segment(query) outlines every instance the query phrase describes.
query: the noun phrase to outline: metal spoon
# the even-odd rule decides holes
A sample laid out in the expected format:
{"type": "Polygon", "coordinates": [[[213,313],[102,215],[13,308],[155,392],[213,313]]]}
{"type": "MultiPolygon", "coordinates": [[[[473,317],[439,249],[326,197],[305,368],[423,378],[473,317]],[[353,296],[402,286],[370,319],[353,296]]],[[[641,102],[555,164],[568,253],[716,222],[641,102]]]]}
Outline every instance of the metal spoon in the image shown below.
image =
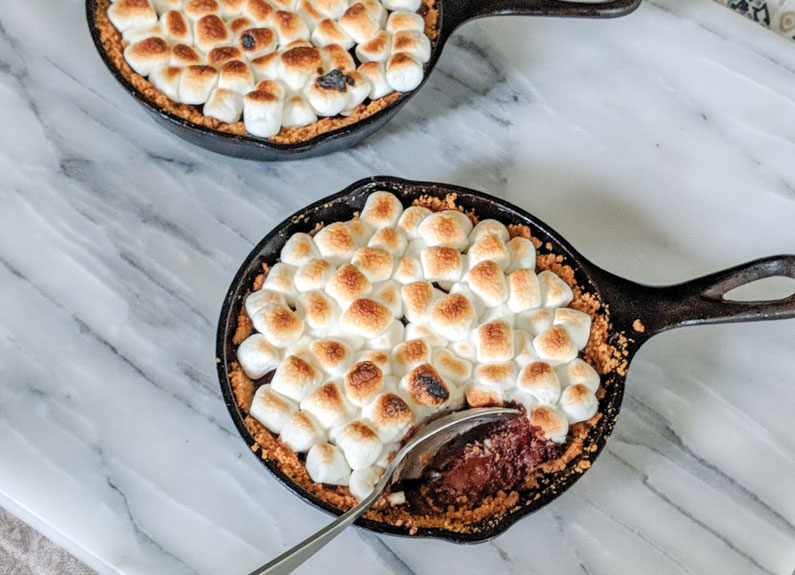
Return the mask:
{"type": "Polygon", "coordinates": [[[248,575],[285,575],[290,573],[335,537],[369,508],[389,486],[398,481],[421,478],[426,468],[439,448],[458,436],[476,427],[508,418],[521,413],[518,409],[500,407],[471,409],[454,413],[434,420],[418,429],[395,455],[372,492],[359,503],[327,526],[273,560],[253,571],[248,575]]]}

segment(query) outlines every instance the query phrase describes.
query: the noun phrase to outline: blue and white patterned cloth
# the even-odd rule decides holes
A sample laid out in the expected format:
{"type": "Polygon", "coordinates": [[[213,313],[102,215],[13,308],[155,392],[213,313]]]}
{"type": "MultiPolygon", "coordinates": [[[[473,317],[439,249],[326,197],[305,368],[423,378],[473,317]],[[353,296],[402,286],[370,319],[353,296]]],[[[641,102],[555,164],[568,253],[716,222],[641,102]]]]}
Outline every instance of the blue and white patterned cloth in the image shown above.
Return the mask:
{"type": "Polygon", "coordinates": [[[743,15],[795,41],[795,0],[716,0],[743,15]]]}

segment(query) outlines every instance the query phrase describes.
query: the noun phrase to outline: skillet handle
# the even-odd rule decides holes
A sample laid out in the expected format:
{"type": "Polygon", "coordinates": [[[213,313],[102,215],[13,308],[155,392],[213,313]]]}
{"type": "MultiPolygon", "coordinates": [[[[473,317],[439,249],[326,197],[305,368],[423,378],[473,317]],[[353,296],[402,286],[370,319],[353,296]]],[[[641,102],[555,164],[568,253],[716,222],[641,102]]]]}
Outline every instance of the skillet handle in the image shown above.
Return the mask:
{"type": "Polygon", "coordinates": [[[638,284],[632,284],[619,291],[631,294],[633,314],[643,325],[636,323],[624,313],[626,323],[633,325],[632,331],[647,337],[668,329],[685,326],[795,318],[795,293],[783,299],[764,301],[741,301],[727,300],[723,297],[728,291],[760,279],[781,276],[795,279],[795,255],[779,255],[760,259],[676,285],[660,287],[642,286],[638,284]]]}

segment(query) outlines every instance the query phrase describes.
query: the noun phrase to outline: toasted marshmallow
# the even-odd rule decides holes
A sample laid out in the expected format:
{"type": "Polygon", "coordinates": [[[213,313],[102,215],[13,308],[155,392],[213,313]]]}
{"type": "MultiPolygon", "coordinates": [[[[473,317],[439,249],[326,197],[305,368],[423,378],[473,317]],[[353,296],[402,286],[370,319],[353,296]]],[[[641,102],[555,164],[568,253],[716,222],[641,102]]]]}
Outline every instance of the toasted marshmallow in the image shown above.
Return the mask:
{"type": "Polygon", "coordinates": [[[430,364],[426,363],[416,367],[401,378],[400,382],[400,386],[409,396],[414,403],[420,406],[431,408],[438,408],[444,405],[450,398],[450,389],[436,369],[430,364]]]}
{"type": "Polygon", "coordinates": [[[355,53],[358,60],[363,63],[372,61],[383,62],[387,60],[391,52],[392,42],[390,34],[383,30],[381,30],[374,36],[364,43],[356,46],[355,53]]]}
{"type": "Polygon", "coordinates": [[[259,310],[270,304],[277,304],[282,306],[286,306],[286,300],[282,294],[268,290],[260,289],[260,290],[253,292],[247,296],[244,303],[247,314],[251,317],[259,310]]]}
{"type": "MultiPolygon", "coordinates": [[[[325,287],[325,292],[337,301],[337,302],[344,310],[355,300],[369,295],[372,291],[372,285],[364,274],[355,266],[351,264],[344,264],[338,269],[327,283],[325,287]]],[[[318,242],[321,252],[323,251],[322,245],[318,242]]]]}
{"type": "Polygon", "coordinates": [[[546,270],[539,273],[537,277],[539,281],[542,301],[542,307],[548,308],[565,306],[573,300],[573,294],[571,288],[559,277],[551,271],[546,270]]]}
{"type": "Polygon", "coordinates": [[[251,319],[255,329],[264,335],[270,344],[276,347],[285,348],[297,342],[303,332],[304,327],[303,323],[289,307],[278,305],[269,305],[255,312],[251,319]]]}
{"type": "Polygon", "coordinates": [[[371,298],[382,304],[389,310],[393,317],[399,318],[403,316],[402,305],[401,286],[394,281],[386,281],[374,287],[374,291],[371,298]]]}
{"type": "Polygon", "coordinates": [[[414,31],[404,30],[394,33],[392,40],[392,54],[404,53],[408,54],[421,63],[425,63],[430,59],[431,51],[430,39],[421,31],[414,31]]]}
{"type": "Polygon", "coordinates": [[[364,75],[368,80],[370,87],[370,91],[368,95],[371,100],[375,100],[385,96],[393,91],[392,87],[387,83],[384,64],[381,62],[372,61],[366,62],[359,66],[358,71],[364,75]]]}
{"type": "Polygon", "coordinates": [[[320,21],[314,29],[311,35],[311,40],[314,45],[320,47],[324,47],[331,44],[337,44],[347,50],[351,49],[354,45],[354,41],[348,35],[333,19],[327,18],[320,21]]]}
{"type": "Polygon", "coordinates": [[[329,44],[321,49],[324,60],[324,71],[327,73],[337,70],[346,73],[356,68],[353,58],[347,50],[337,44],[329,44]]]}
{"type": "Polygon", "coordinates": [[[369,349],[362,351],[357,355],[356,362],[359,363],[367,361],[377,366],[384,376],[389,376],[391,373],[391,364],[389,352],[384,349],[369,349]]]}
{"type": "Polygon", "coordinates": [[[578,349],[565,329],[559,325],[554,325],[534,338],[533,342],[533,346],[540,359],[555,366],[572,361],[577,355],[578,349]]]}
{"type": "Polygon", "coordinates": [[[284,424],[281,431],[280,436],[281,441],[296,453],[301,453],[309,451],[315,444],[324,443],[327,439],[327,434],[313,417],[306,412],[298,411],[290,416],[284,424]]]}
{"type": "Polygon", "coordinates": [[[273,6],[264,0],[248,0],[243,10],[242,14],[258,25],[267,25],[270,21],[275,12],[273,6]]]}
{"type": "Polygon", "coordinates": [[[477,362],[482,363],[501,362],[510,361],[514,355],[513,329],[505,322],[495,321],[497,322],[484,323],[477,328],[475,336],[475,343],[477,352],[477,362]]]}
{"type": "Polygon", "coordinates": [[[348,94],[345,108],[342,110],[341,115],[348,116],[354,113],[359,105],[361,105],[368,96],[370,91],[370,86],[369,81],[366,76],[355,70],[352,70],[346,73],[348,79],[347,94],[348,94]]]}
{"type": "MultiPolygon", "coordinates": [[[[368,403],[380,393],[384,385],[384,375],[382,369],[369,359],[368,360],[360,361],[353,365],[345,375],[343,383],[346,396],[350,402],[357,406],[363,406],[368,403]]],[[[373,357],[370,359],[379,359],[373,357]]]]}
{"type": "Polygon", "coordinates": [[[394,270],[393,277],[394,280],[401,284],[409,284],[423,279],[422,272],[422,268],[420,262],[414,258],[404,256],[398,260],[394,270]]]}
{"type": "Polygon", "coordinates": [[[353,471],[350,476],[349,486],[350,494],[361,500],[368,496],[373,490],[378,483],[382,475],[384,470],[380,467],[374,465],[367,468],[353,471]]]}
{"type": "Polygon", "coordinates": [[[305,21],[297,14],[283,10],[279,10],[271,17],[270,24],[277,34],[279,46],[284,47],[296,40],[309,40],[310,34],[308,27],[305,21]]]}
{"type": "Polygon", "coordinates": [[[404,314],[410,323],[415,324],[421,324],[427,322],[430,316],[431,306],[434,301],[438,297],[432,283],[421,281],[404,285],[401,289],[401,294],[403,301],[403,308],[404,314]]]}
{"type": "Polygon", "coordinates": [[[280,132],[283,109],[283,100],[272,93],[266,91],[256,90],[244,94],[244,121],[247,132],[254,136],[268,138],[280,132]]]}
{"type": "Polygon", "coordinates": [[[418,228],[422,220],[432,213],[428,208],[417,206],[410,206],[404,210],[398,221],[397,226],[409,240],[420,239],[418,228]]]}
{"type": "Polygon", "coordinates": [[[233,90],[241,94],[245,94],[254,88],[255,80],[254,74],[244,62],[240,60],[231,60],[222,65],[219,73],[218,82],[218,88],[233,90]]]}
{"type": "Polygon", "coordinates": [[[504,273],[497,264],[490,260],[486,260],[477,264],[467,272],[466,277],[469,287],[479,298],[487,308],[495,307],[506,302],[508,295],[508,288],[504,273]]]}
{"type": "Polygon", "coordinates": [[[228,22],[227,26],[233,39],[239,40],[239,38],[245,30],[256,27],[252,20],[244,16],[240,16],[228,22]]]}
{"type": "Polygon", "coordinates": [[[280,255],[280,260],[285,264],[298,267],[303,265],[312,259],[320,258],[320,254],[311,236],[305,233],[294,233],[287,241],[281,250],[280,255]]]}
{"type": "Polygon", "coordinates": [[[241,50],[235,46],[220,46],[212,49],[207,55],[207,64],[219,69],[226,62],[233,60],[240,60],[243,56],[241,50]]]}
{"type": "Polygon", "coordinates": [[[590,336],[591,317],[587,314],[580,311],[568,308],[557,308],[554,313],[553,324],[562,326],[567,332],[578,349],[583,349],[586,345],[590,336]]]}
{"type": "Polygon", "coordinates": [[[340,321],[340,327],[356,336],[367,338],[372,338],[376,337],[385,331],[393,319],[392,315],[386,307],[372,299],[360,298],[353,301],[343,314],[340,321]]]}
{"type": "Polygon", "coordinates": [[[347,0],[315,0],[315,5],[319,12],[332,19],[337,19],[341,17],[345,11],[348,4],[347,0]]]}
{"type": "Polygon", "coordinates": [[[473,377],[474,383],[484,389],[497,388],[504,390],[511,388],[515,385],[516,377],[516,368],[512,362],[502,362],[498,363],[493,363],[479,364],[474,368],[473,377]]]}
{"type": "Polygon", "coordinates": [[[536,264],[536,252],[535,247],[530,240],[517,236],[508,241],[506,245],[511,255],[511,263],[508,269],[509,273],[518,269],[528,269],[535,270],[536,264]]]}
{"type": "Polygon", "coordinates": [[[600,383],[600,378],[598,373],[587,363],[580,358],[576,358],[570,362],[555,368],[556,373],[563,388],[573,385],[582,385],[586,387],[594,393],[598,390],[600,383]]]}
{"type": "Polygon", "coordinates": [[[457,384],[461,384],[470,379],[472,372],[472,364],[468,361],[458,357],[446,349],[439,348],[434,351],[433,356],[433,364],[441,376],[446,381],[451,381],[457,384]]]}
{"type": "Polygon", "coordinates": [[[196,22],[203,17],[209,15],[213,15],[220,16],[220,6],[216,0],[190,0],[184,5],[183,12],[188,19],[192,22],[196,22]]]}
{"type": "Polygon", "coordinates": [[[321,68],[323,62],[321,54],[318,49],[310,47],[297,47],[285,51],[281,54],[280,59],[282,71],[282,78],[290,89],[296,90],[300,90],[306,86],[310,81],[316,77],[318,69],[321,68]]]}
{"type": "Polygon", "coordinates": [[[295,12],[304,19],[310,31],[313,32],[319,23],[327,17],[318,10],[316,6],[312,0],[299,0],[296,5],[295,12]]]}
{"type": "Polygon", "coordinates": [[[400,92],[408,92],[413,90],[421,84],[423,78],[424,72],[422,63],[406,52],[399,52],[391,55],[387,61],[385,68],[387,81],[393,90],[400,92]]]}
{"type": "Polygon", "coordinates": [[[273,29],[265,27],[251,27],[241,32],[238,42],[239,48],[246,58],[250,60],[272,52],[276,49],[278,41],[277,36],[273,29]]]}
{"type": "Polygon", "coordinates": [[[155,11],[147,0],[118,0],[111,4],[107,11],[109,19],[119,32],[123,33],[128,30],[148,26],[152,26],[156,24],[158,19],[155,11]]]}
{"type": "MultiPolygon", "coordinates": [[[[412,31],[423,32],[425,28],[425,23],[423,17],[414,12],[398,11],[393,11],[388,18],[385,30],[391,34],[401,31],[412,31]]],[[[507,236],[504,241],[507,241],[507,236]]]]}
{"type": "Polygon", "coordinates": [[[330,332],[338,323],[342,313],[339,307],[334,301],[321,291],[311,290],[298,295],[296,302],[296,311],[299,317],[301,317],[311,331],[317,334],[325,334],[330,332]]]}
{"type": "Polygon", "coordinates": [[[297,411],[298,407],[296,403],[272,390],[270,385],[265,384],[259,387],[255,393],[248,413],[257,420],[269,430],[274,433],[281,433],[284,426],[291,416],[297,411]]]}
{"type": "Polygon", "coordinates": [[[495,236],[504,243],[509,243],[510,235],[505,225],[494,219],[486,219],[478,222],[469,234],[469,241],[474,244],[479,240],[488,236],[495,236]]]}
{"type": "Polygon", "coordinates": [[[241,367],[249,378],[254,379],[259,379],[263,377],[268,373],[278,367],[281,360],[281,351],[270,344],[262,334],[253,334],[241,343],[237,351],[237,358],[241,367]]]}
{"type": "Polygon", "coordinates": [[[331,78],[331,74],[340,73],[333,71],[325,76],[318,77],[305,88],[304,93],[305,97],[316,113],[320,116],[334,116],[341,113],[345,109],[347,102],[347,89],[338,89],[337,85],[333,84],[333,80],[325,80],[325,78],[331,78]]]}
{"type": "Polygon", "coordinates": [[[522,368],[529,364],[540,360],[532,344],[533,337],[529,332],[522,330],[515,330],[514,334],[515,350],[516,354],[514,360],[520,368],[522,368]]]}
{"type": "Polygon", "coordinates": [[[431,348],[425,341],[419,339],[406,341],[396,346],[392,353],[392,372],[396,377],[401,377],[413,368],[431,361],[431,348]]]}
{"type": "Polygon", "coordinates": [[[507,279],[508,289],[508,299],[507,303],[510,310],[515,313],[519,313],[540,307],[541,303],[541,294],[539,281],[534,271],[530,269],[519,269],[509,274],[507,279]]]}
{"type": "Polygon", "coordinates": [[[421,7],[421,0],[382,0],[383,7],[392,12],[396,11],[411,12],[415,12],[421,7]]]}
{"type": "Polygon", "coordinates": [[[538,335],[553,325],[554,313],[554,309],[539,309],[537,310],[531,310],[517,314],[515,325],[518,329],[524,330],[535,336],[538,335]]]}
{"type": "Polygon", "coordinates": [[[383,444],[376,433],[364,421],[353,421],[341,429],[336,436],[336,443],[343,452],[348,463],[352,469],[363,469],[372,465],[378,460],[383,448],[383,444]]]}
{"type": "Polygon", "coordinates": [[[503,403],[513,402],[517,403],[525,407],[527,413],[530,414],[538,405],[538,401],[531,395],[527,394],[515,387],[514,387],[503,392],[503,403]]]}
{"type": "Polygon", "coordinates": [[[255,77],[258,82],[267,81],[280,81],[282,73],[280,55],[278,51],[255,58],[249,62],[250,67],[254,73],[255,77]]]}
{"type": "Polygon", "coordinates": [[[459,280],[463,271],[463,261],[460,252],[455,248],[444,246],[431,246],[423,249],[420,255],[424,276],[427,281],[437,281],[440,285],[449,287],[453,283],[459,280]]]}
{"type": "Polygon", "coordinates": [[[459,282],[450,287],[449,292],[451,294],[460,294],[467,298],[473,305],[478,318],[482,317],[485,313],[486,309],[483,303],[468,286],[466,282],[459,282]]]}
{"type": "Polygon", "coordinates": [[[421,221],[417,229],[420,237],[428,246],[450,246],[460,251],[466,248],[468,244],[468,235],[472,228],[472,224],[468,217],[461,212],[448,210],[433,213],[421,221]]]}
{"type": "Polygon", "coordinates": [[[230,19],[239,16],[242,12],[246,4],[246,0],[217,0],[219,4],[221,16],[226,19],[230,19]]]}
{"type": "Polygon", "coordinates": [[[347,226],[341,222],[335,222],[320,229],[314,237],[315,242],[323,258],[333,264],[337,265],[349,262],[357,246],[347,226]]]}
{"type": "Polygon", "coordinates": [[[149,76],[150,80],[158,90],[172,100],[178,101],[178,96],[180,79],[182,74],[183,68],[178,66],[166,66],[156,69],[151,72],[149,76]]]}
{"type": "Polygon", "coordinates": [[[206,53],[217,46],[229,43],[231,40],[231,36],[223,20],[216,15],[209,15],[201,17],[195,24],[194,29],[194,42],[196,47],[206,53]]]}
{"type": "Polygon", "coordinates": [[[366,339],[366,347],[375,350],[391,350],[399,343],[405,340],[405,328],[399,319],[393,319],[382,333],[375,337],[366,339]]]}
{"type": "Polygon", "coordinates": [[[371,283],[381,282],[387,280],[391,277],[393,269],[393,259],[390,253],[385,250],[378,248],[363,248],[356,251],[353,255],[351,263],[357,267],[371,283]]]}
{"type": "Polygon", "coordinates": [[[187,21],[181,12],[175,10],[171,10],[160,15],[159,23],[163,34],[163,38],[171,45],[182,43],[188,45],[193,43],[192,33],[187,21]]]}
{"type": "Polygon", "coordinates": [[[479,319],[480,323],[486,323],[496,321],[501,321],[506,323],[513,328],[515,325],[516,314],[511,311],[506,304],[501,304],[501,305],[491,308],[486,309],[479,319]]]}
{"type": "Polygon", "coordinates": [[[218,73],[212,66],[196,65],[186,66],[181,76],[179,88],[179,100],[181,103],[194,105],[204,104],[209,98],[217,83],[218,73]]]}
{"type": "Polygon", "coordinates": [[[556,409],[550,406],[544,405],[540,405],[531,412],[530,417],[531,426],[539,427],[546,438],[558,443],[564,443],[568,432],[568,422],[566,416],[556,409]]]}
{"type": "Polygon", "coordinates": [[[167,66],[170,62],[170,51],[168,45],[162,38],[154,37],[150,37],[129,46],[124,50],[124,58],[133,70],[137,73],[143,76],[147,76],[160,67],[167,66]]]}
{"type": "Polygon", "coordinates": [[[472,327],[477,319],[475,308],[469,299],[461,294],[446,294],[432,304],[429,319],[430,325],[434,332],[451,341],[460,341],[470,336],[472,327]]]}
{"type": "Polygon", "coordinates": [[[563,392],[560,401],[560,407],[565,414],[570,424],[586,421],[592,417],[597,413],[599,404],[594,392],[584,385],[580,384],[576,384],[566,388],[563,392]]]}
{"type": "Polygon", "coordinates": [[[296,293],[293,280],[294,268],[284,263],[279,262],[273,265],[270,269],[261,288],[268,290],[283,294],[288,304],[292,304],[296,293]]]}
{"type": "Polygon", "coordinates": [[[362,411],[362,418],[369,423],[383,443],[387,443],[401,440],[414,422],[414,412],[402,397],[393,393],[382,393],[373,401],[364,407],[362,411]]]}
{"type": "Polygon", "coordinates": [[[385,227],[377,229],[371,237],[368,243],[368,247],[372,247],[384,249],[390,253],[395,258],[402,256],[406,249],[407,241],[402,232],[394,228],[385,227]]]}
{"type": "Polygon", "coordinates": [[[336,340],[327,339],[323,340],[315,340],[310,344],[309,349],[315,364],[324,369],[324,371],[332,377],[342,376],[354,362],[353,352],[349,346],[342,342],[336,340]]]}
{"type": "Polygon", "coordinates": [[[452,352],[459,357],[472,361],[476,361],[476,347],[473,338],[468,338],[456,342],[452,342],[449,347],[452,352]]]}
{"type": "Polygon", "coordinates": [[[352,477],[351,470],[342,452],[337,446],[326,443],[317,443],[311,447],[307,454],[305,465],[310,478],[317,483],[322,483],[332,485],[348,485],[351,477],[352,477]]]}
{"type": "Polygon", "coordinates": [[[467,252],[468,265],[470,268],[483,261],[490,260],[495,262],[503,271],[509,266],[511,259],[507,248],[503,241],[495,235],[485,235],[474,242],[469,248],[467,252]]]}
{"type": "Polygon", "coordinates": [[[393,193],[382,191],[376,191],[369,195],[360,215],[360,219],[374,227],[395,227],[403,212],[403,207],[399,199],[393,193]]]}
{"type": "Polygon", "coordinates": [[[552,405],[556,404],[560,398],[561,394],[561,387],[556,373],[548,363],[538,361],[527,365],[521,370],[516,381],[518,389],[533,396],[540,404],[552,405]]]}
{"type": "Polygon", "coordinates": [[[271,386],[273,390],[295,401],[300,401],[316,388],[322,377],[318,370],[305,360],[295,355],[287,355],[279,365],[274,374],[271,382],[271,386]]]}
{"type": "Polygon", "coordinates": [[[294,285],[299,292],[322,289],[330,278],[334,275],[335,268],[331,263],[319,258],[315,258],[309,260],[298,268],[294,276],[294,285]]]}
{"type": "Polygon", "coordinates": [[[182,9],[185,3],[185,0],[150,0],[150,3],[157,13],[161,14],[170,10],[178,10],[182,9]]]}
{"type": "Polygon", "coordinates": [[[465,395],[466,401],[469,406],[473,408],[483,407],[498,406],[503,404],[503,392],[501,388],[495,386],[491,387],[485,387],[478,384],[469,384],[466,388],[465,395]]]}
{"type": "Polygon", "coordinates": [[[357,246],[362,247],[366,247],[369,240],[374,230],[367,224],[357,217],[346,222],[346,224],[357,246]]]}
{"type": "Polygon", "coordinates": [[[171,49],[170,66],[183,66],[200,65],[204,63],[204,60],[200,53],[190,46],[183,44],[178,44],[171,49]]]}
{"type": "Polygon", "coordinates": [[[296,0],[269,0],[277,10],[281,10],[289,12],[294,12],[295,10],[296,0]]]}
{"type": "Polygon", "coordinates": [[[348,422],[352,415],[343,395],[337,384],[332,381],[321,386],[313,391],[302,400],[300,404],[300,409],[312,415],[315,419],[325,430],[342,425],[348,422]]]}
{"type": "Polygon", "coordinates": [[[356,44],[365,43],[379,31],[379,22],[365,6],[362,2],[357,2],[345,10],[345,11],[338,21],[339,25],[356,44]]]}

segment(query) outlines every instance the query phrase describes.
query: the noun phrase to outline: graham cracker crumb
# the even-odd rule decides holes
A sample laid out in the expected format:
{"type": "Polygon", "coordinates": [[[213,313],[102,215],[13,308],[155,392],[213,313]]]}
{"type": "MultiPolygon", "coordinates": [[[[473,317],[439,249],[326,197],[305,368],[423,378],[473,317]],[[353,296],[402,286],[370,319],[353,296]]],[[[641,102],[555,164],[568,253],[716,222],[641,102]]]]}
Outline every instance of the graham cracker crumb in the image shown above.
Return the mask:
{"type": "Polygon", "coordinates": [[[479,220],[473,209],[468,211],[461,206],[457,204],[457,193],[451,192],[442,197],[426,194],[420,196],[413,201],[412,205],[421,207],[425,207],[435,212],[439,211],[452,210],[462,212],[469,218],[473,225],[477,224],[479,220]]]}
{"type": "Polygon", "coordinates": [[[644,324],[643,323],[640,319],[635,319],[632,325],[633,329],[637,332],[641,333],[645,332],[646,329],[644,324]]]}

